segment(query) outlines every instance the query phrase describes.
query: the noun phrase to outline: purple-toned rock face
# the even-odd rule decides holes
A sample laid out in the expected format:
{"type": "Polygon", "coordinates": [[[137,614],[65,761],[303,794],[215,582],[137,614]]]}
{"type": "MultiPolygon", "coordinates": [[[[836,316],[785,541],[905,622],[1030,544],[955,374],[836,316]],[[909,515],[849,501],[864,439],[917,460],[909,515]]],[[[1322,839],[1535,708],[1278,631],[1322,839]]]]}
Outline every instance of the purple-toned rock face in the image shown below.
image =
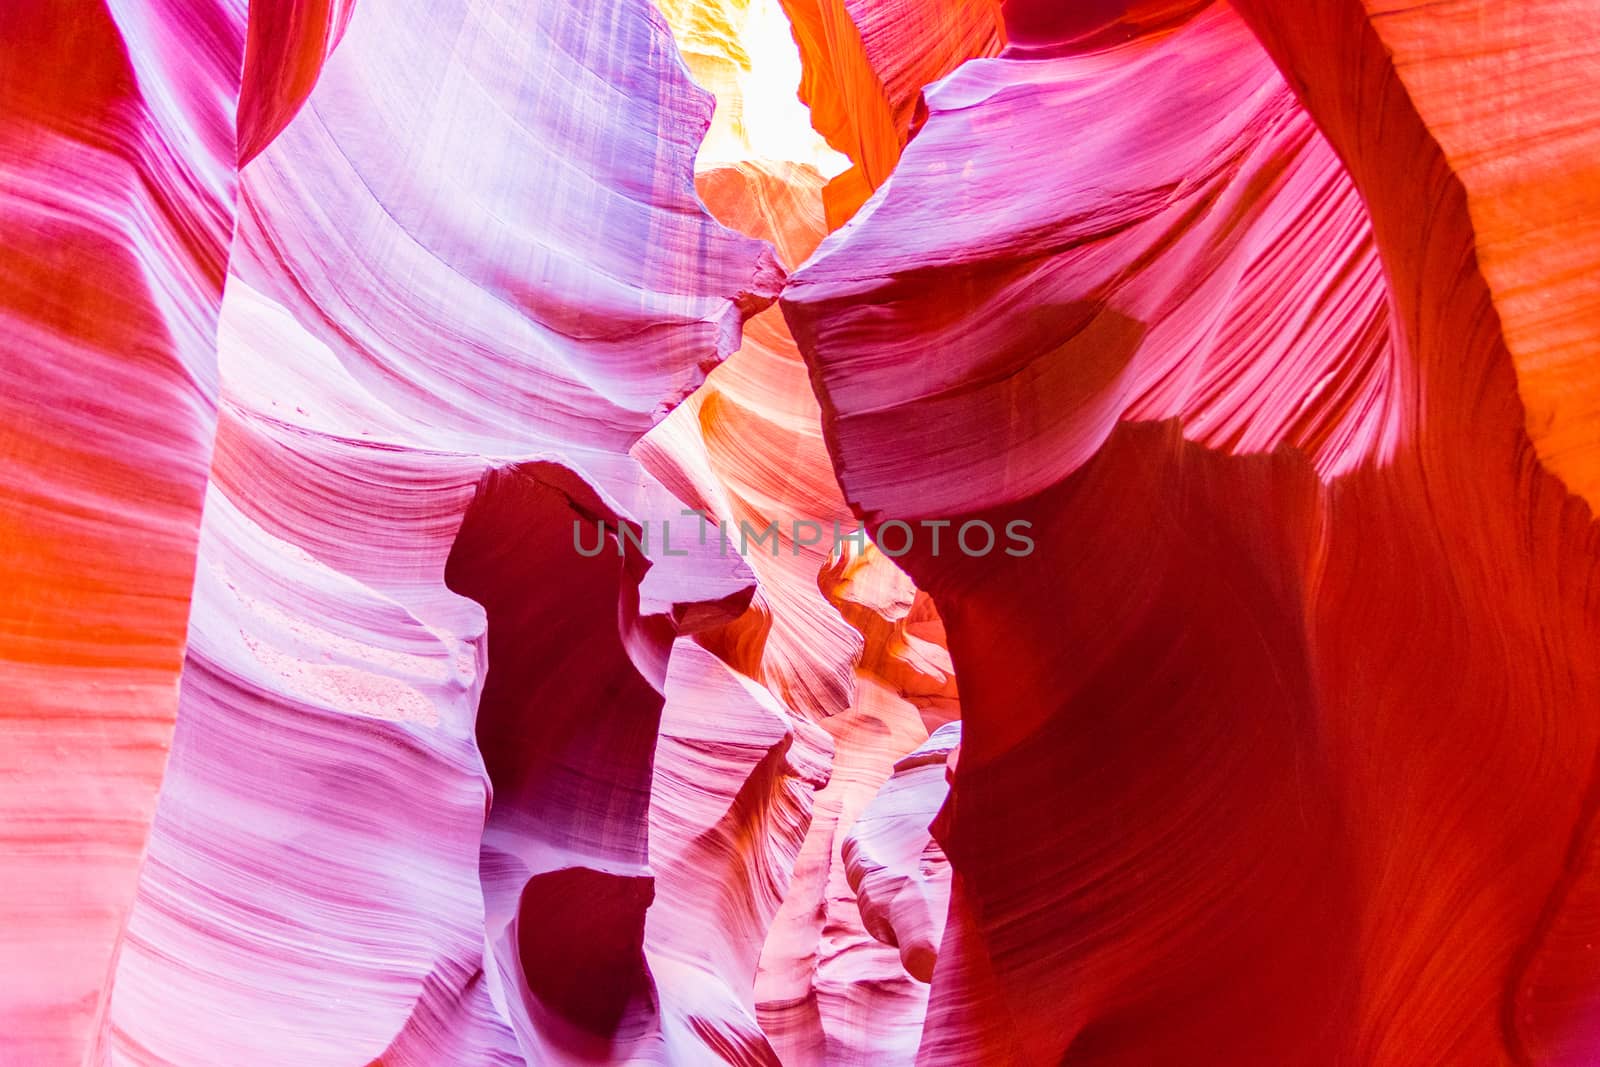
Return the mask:
{"type": "Polygon", "coordinates": [[[30,1067],[1069,1066],[1587,1065],[1600,1062],[1598,862],[1600,494],[1600,87],[1599,0],[1094,0],[65,0],[0,4],[0,1064],[30,1067]]]}

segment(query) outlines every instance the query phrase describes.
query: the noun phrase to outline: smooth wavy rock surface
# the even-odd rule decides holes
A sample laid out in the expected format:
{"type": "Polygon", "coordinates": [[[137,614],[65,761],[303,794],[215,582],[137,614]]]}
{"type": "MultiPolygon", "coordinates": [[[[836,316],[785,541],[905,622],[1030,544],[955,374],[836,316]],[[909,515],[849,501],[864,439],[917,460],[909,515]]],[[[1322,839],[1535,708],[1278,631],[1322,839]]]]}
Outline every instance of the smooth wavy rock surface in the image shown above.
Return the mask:
{"type": "Polygon", "coordinates": [[[1600,635],[1594,359],[1600,316],[1600,65],[1595,0],[231,0],[23,0],[0,9],[0,791],[0,1064],[288,1067],[1217,1065],[1587,1067],[1600,1061],[1600,635]]]}
{"type": "Polygon", "coordinates": [[[1597,545],[1588,510],[1542,468],[1529,439],[1506,339],[1478,262],[1470,201],[1441,145],[1359,4],[1240,4],[1267,49],[1221,4],[1171,28],[1073,47],[969,64],[929,94],[930,117],[883,192],[790,281],[783,304],[822,394],[826,429],[847,497],[862,515],[1031,521],[1038,551],[1026,558],[908,555],[901,563],[939,605],[961,689],[964,741],[939,836],[954,868],[953,898],[920,1057],[925,1063],[1579,1063],[1591,1056],[1593,970],[1576,951],[1593,917],[1588,873],[1596,754],[1593,583],[1597,545]],[[1061,132],[1059,157],[1015,152],[1061,132]]]}
{"type": "Polygon", "coordinates": [[[87,1059],[96,1045],[124,920],[130,907],[174,724],[217,395],[216,329],[234,212],[235,115],[245,45],[242,3],[7,4],[0,12],[0,633],[0,749],[0,1058],[19,1063],[72,1063],[87,1059]]]}
{"type": "Polygon", "coordinates": [[[879,517],[941,517],[1042,490],[1095,454],[1119,418],[1181,418],[1190,437],[1232,451],[1265,451],[1288,440],[1331,474],[1392,451],[1399,420],[1383,273],[1359,196],[1333,153],[1241,22],[1214,12],[1179,37],[1124,47],[1125,55],[973,62],[930,94],[930,121],[895,174],[895,195],[873,200],[846,242],[834,240],[795,278],[784,299],[809,313],[790,317],[802,347],[849,346],[850,364],[820,363],[823,401],[843,429],[837,464],[846,494],[879,517]],[[1071,122],[1082,148],[1061,158],[1017,156],[1010,141],[988,136],[990,124],[1007,129],[1048,118],[1071,122]],[[940,193],[955,165],[992,168],[997,182],[940,193]],[[907,403],[905,359],[925,352],[930,368],[915,402],[907,403]],[[937,465],[913,462],[931,421],[941,427],[937,465]],[[1189,84],[1204,77],[1210,87],[1199,136],[1189,84]],[[886,316],[917,321],[918,330],[890,340],[886,316]],[[988,198],[1004,198],[1006,226],[994,226],[988,198]],[[945,221],[952,215],[984,220],[966,231],[945,221]],[[1115,150],[1122,165],[1107,175],[1101,154],[1115,150]],[[986,301],[993,312],[980,319],[968,312],[986,301]],[[1129,123],[1146,132],[1128,143],[1129,123]]]}
{"type": "MultiPolygon", "coordinates": [[[[607,18],[539,3],[513,10],[363,2],[305,106],[246,170],[221,338],[223,395],[178,733],[120,966],[110,1023],[114,1058],[127,1063],[550,1063],[630,1033],[632,993],[651,983],[642,953],[652,759],[675,631],[734,619],[752,595],[748,570],[704,554],[658,561],[618,549],[616,528],[682,507],[627,456],[627,448],[737,344],[742,320],[773,296],[780,273],[767,248],[716,225],[694,199],[691,167],[710,101],[687,82],[662,19],[643,3],[619,1],[607,18]],[[610,521],[609,551],[587,560],[574,552],[574,519],[610,521]],[[595,704],[612,706],[613,733],[587,728],[595,704]]],[[[765,772],[788,820],[803,826],[810,792],[785,768],[765,772]]],[[[716,1003],[696,1015],[725,1023],[716,1003]]]]}
{"type": "Polygon", "coordinates": [[[355,0],[256,0],[251,4],[238,120],[240,165],[250,162],[286,126],[313,89],[325,61],[338,42],[352,14],[355,0]]]}
{"type": "MultiPolygon", "coordinates": [[[[1570,31],[1600,15],[1593,2],[1471,3],[1365,3],[1372,34],[1360,46],[1364,62],[1374,64],[1387,52],[1399,87],[1403,89],[1465,192],[1476,256],[1516,369],[1518,390],[1527,410],[1525,425],[1542,461],[1593,508],[1600,499],[1600,462],[1593,428],[1600,392],[1591,371],[1600,347],[1600,275],[1592,258],[1600,244],[1600,130],[1592,118],[1600,108],[1600,57],[1589,40],[1570,31]]],[[[1327,61],[1307,55],[1298,64],[1308,72],[1327,61]]]]}

